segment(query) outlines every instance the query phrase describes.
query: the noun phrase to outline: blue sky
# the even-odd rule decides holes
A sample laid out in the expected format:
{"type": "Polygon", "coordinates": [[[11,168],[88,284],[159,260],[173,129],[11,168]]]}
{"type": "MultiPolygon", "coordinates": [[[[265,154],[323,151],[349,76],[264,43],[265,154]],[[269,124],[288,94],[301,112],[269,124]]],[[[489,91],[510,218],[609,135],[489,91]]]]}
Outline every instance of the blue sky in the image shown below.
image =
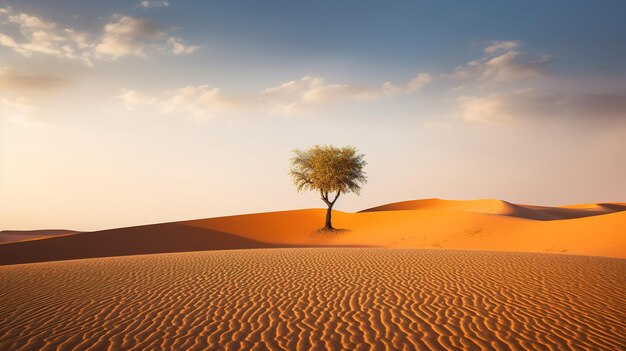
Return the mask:
{"type": "Polygon", "coordinates": [[[316,194],[296,194],[286,173],[291,149],[316,144],[352,144],[367,154],[370,180],[361,197],[347,196],[339,201],[339,210],[352,211],[383,203],[415,198],[501,198],[510,201],[552,205],[596,201],[624,201],[626,113],[626,4],[622,1],[479,1],[314,1],[25,1],[0,2],[0,229],[67,227],[71,229],[90,229],[229,214],[322,206],[316,194]]]}

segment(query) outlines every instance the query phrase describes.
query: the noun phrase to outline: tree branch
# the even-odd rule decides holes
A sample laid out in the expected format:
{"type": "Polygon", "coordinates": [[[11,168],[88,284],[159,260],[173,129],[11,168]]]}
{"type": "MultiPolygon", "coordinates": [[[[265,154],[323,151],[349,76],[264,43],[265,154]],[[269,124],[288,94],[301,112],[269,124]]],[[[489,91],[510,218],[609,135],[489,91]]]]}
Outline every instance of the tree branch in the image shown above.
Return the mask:
{"type": "Polygon", "coordinates": [[[326,191],[326,193],[321,190],[320,189],[321,199],[328,205],[326,206],[331,206],[331,204],[328,198],[328,194],[326,191]]]}
{"type": "Polygon", "coordinates": [[[330,204],[331,206],[334,205],[334,204],[337,200],[341,192],[342,191],[338,190],[333,200],[330,204]]]}

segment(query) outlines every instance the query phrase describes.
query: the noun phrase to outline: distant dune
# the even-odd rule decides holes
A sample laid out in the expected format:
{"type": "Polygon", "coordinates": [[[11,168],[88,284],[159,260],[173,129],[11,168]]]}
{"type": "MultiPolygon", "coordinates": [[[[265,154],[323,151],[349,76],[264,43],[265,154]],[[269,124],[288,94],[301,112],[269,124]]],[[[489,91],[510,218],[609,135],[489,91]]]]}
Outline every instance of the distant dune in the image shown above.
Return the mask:
{"type": "Polygon", "coordinates": [[[503,215],[522,218],[538,220],[548,220],[571,219],[618,212],[626,210],[626,204],[622,203],[586,204],[573,205],[560,207],[555,207],[524,205],[513,204],[505,201],[492,199],[470,200],[423,199],[393,203],[372,208],[360,212],[386,211],[442,209],[479,213],[503,215]]]}
{"type": "Polygon", "coordinates": [[[74,234],[78,232],[74,231],[61,229],[52,229],[50,230],[8,230],[0,231],[0,243],[21,241],[28,240],[38,239],[48,237],[63,235],[74,234]]]}
{"type": "MultiPolygon", "coordinates": [[[[626,342],[626,260],[581,256],[474,251],[348,248],[305,249],[283,249],[237,250],[133,256],[7,266],[0,267],[0,349],[7,350],[459,350],[621,350],[626,342]]],[[[307,216],[307,211],[285,216],[307,216]]]]}
{"type": "Polygon", "coordinates": [[[299,210],[242,215],[132,227],[75,234],[29,241],[0,244],[0,265],[9,264],[154,253],[232,249],[259,248],[340,246],[361,247],[434,248],[560,253],[626,258],[626,203],[609,203],[553,207],[521,205],[498,200],[483,200],[461,201],[428,199],[389,204],[354,213],[334,212],[333,219],[335,227],[345,229],[332,234],[316,232],[322,226],[325,210],[319,209],[299,210]]]}

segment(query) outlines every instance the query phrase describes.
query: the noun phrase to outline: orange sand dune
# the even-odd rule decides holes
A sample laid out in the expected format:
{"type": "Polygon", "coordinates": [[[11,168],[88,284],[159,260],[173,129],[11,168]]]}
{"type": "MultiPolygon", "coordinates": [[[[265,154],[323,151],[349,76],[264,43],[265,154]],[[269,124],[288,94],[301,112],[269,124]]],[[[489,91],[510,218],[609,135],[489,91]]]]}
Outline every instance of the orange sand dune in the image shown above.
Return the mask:
{"type": "Polygon", "coordinates": [[[0,350],[389,350],[620,350],[626,342],[626,260],[581,256],[473,251],[351,248],[235,250],[132,256],[6,266],[0,268],[0,350]]]}
{"type": "Polygon", "coordinates": [[[181,224],[195,227],[210,228],[267,242],[317,246],[325,245],[432,248],[473,249],[534,252],[557,252],[626,258],[626,212],[622,212],[567,220],[544,221],[490,214],[435,209],[431,210],[366,212],[360,213],[345,213],[336,211],[333,218],[336,227],[349,230],[331,234],[319,234],[314,231],[323,222],[324,210],[302,210],[227,217],[181,222],[181,224]]]}
{"type": "Polygon", "coordinates": [[[611,212],[622,211],[626,210],[626,203],[614,202],[616,203],[604,203],[584,204],[580,204],[561,206],[562,208],[579,209],[592,210],[596,209],[605,210],[611,212]]]}
{"type": "Polygon", "coordinates": [[[384,211],[411,210],[430,210],[434,209],[445,210],[455,210],[467,212],[494,214],[539,220],[552,220],[577,218],[623,211],[626,211],[626,204],[620,203],[585,204],[557,207],[540,206],[513,204],[505,201],[492,199],[470,200],[423,199],[393,203],[364,210],[361,212],[384,211]]]}
{"type": "Polygon", "coordinates": [[[527,208],[504,201],[491,199],[471,200],[454,200],[432,199],[424,199],[422,200],[416,200],[393,203],[364,210],[361,212],[387,211],[410,210],[454,210],[468,212],[482,213],[504,215],[541,220],[554,218],[541,213],[537,213],[527,208]]]}
{"type": "Polygon", "coordinates": [[[497,200],[456,201],[429,199],[391,204],[357,213],[333,212],[334,225],[345,230],[330,234],[316,232],[323,222],[325,210],[319,209],[288,211],[232,216],[107,230],[32,241],[0,244],[0,265],[83,258],[169,252],[266,247],[354,246],[359,247],[437,248],[564,253],[626,258],[626,211],[621,211],[625,206],[617,203],[582,207],[566,208],[517,205],[497,200]]]}
{"type": "Polygon", "coordinates": [[[88,232],[58,237],[52,237],[44,239],[0,244],[0,264],[52,261],[86,258],[174,252],[273,247],[283,247],[288,246],[278,243],[267,243],[209,229],[190,227],[177,223],[160,224],[116,229],[94,232],[88,232]]]}
{"type": "Polygon", "coordinates": [[[38,239],[55,236],[73,234],[78,233],[75,231],[59,229],[52,229],[50,230],[8,230],[0,231],[0,243],[21,241],[38,239]]]}

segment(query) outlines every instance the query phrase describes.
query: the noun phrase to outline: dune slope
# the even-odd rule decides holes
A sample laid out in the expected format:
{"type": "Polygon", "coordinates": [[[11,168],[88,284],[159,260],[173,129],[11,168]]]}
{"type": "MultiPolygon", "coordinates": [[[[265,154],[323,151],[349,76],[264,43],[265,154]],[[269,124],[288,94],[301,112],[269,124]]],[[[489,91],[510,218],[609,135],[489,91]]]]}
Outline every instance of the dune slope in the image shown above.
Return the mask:
{"type": "Polygon", "coordinates": [[[626,260],[565,255],[440,250],[392,249],[295,249],[291,248],[200,252],[104,258],[0,267],[0,350],[232,350],[391,349],[447,350],[454,349],[546,350],[551,349],[617,350],[626,343],[626,260]]]}
{"type": "Polygon", "coordinates": [[[286,247],[280,243],[266,243],[214,230],[184,226],[177,223],[166,223],[162,224],[123,228],[96,232],[81,233],[59,237],[53,237],[44,239],[11,243],[0,245],[0,264],[7,264],[64,260],[98,257],[104,257],[172,252],[253,248],[276,247],[286,247]]]}
{"type": "Polygon", "coordinates": [[[78,233],[75,231],[59,229],[50,229],[48,230],[6,230],[0,231],[0,243],[21,241],[38,239],[55,236],[73,234],[78,233]]]}
{"type": "Polygon", "coordinates": [[[626,213],[619,204],[579,205],[572,208],[564,208],[517,205],[497,200],[455,201],[434,199],[392,204],[373,210],[357,213],[332,212],[334,226],[345,230],[330,234],[317,232],[324,222],[325,210],[317,209],[271,212],[195,220],[116,229],[22,242],[0,244],[0,265],[84,258],[170,252],[275,247],[312,247],[331,246],[411,248],[440,248],[562,253],[626,258],[626,213]]]}

